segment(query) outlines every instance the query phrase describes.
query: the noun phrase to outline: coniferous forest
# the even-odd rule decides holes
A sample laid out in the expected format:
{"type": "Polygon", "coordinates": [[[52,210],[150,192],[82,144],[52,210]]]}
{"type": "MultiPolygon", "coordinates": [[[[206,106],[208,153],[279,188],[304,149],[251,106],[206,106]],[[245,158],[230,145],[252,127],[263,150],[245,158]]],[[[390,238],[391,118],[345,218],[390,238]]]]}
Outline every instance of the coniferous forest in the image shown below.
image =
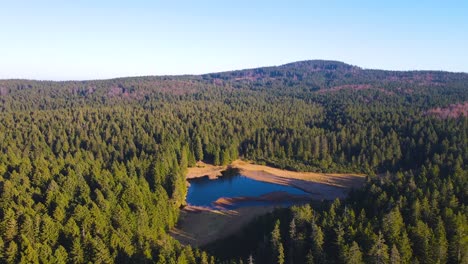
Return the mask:
{"type": "Polygon", "coordinates": [[[349,263],[468,263],[468,74],[433,71],[411,71],[407,72],[368,70],[334,61],[303,61],[280,66],[192,76],[133,77],[108,80],[60,82],[0,79],[0,263],[349,263]],[[187,191],[185,176],[187,169],[200,160],[217,165],[225,165],[238,158],[289,170],[323,172],[350,172],[367,174],[366,184],[360,189],[353,190],[346,199],[327,201],[281,209],[257,219],[238,234],[201,249],[182,245],[168,234],[168,230],[176,225],[187,191]]]}

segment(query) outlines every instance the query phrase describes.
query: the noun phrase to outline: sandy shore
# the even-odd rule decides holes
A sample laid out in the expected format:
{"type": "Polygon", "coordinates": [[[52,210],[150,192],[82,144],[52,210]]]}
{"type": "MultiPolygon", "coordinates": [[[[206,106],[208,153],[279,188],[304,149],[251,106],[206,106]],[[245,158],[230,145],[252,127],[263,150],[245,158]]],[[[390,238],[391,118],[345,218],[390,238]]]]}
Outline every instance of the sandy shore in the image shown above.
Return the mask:
{"type": "Polygon", "coordinates": [[[238,169],[242,175],[260,181],[267,182],[296,187],[310,193],[314,199],[324,199],[331,200],[337,198],[344,198],[350,188],[359,188],[365,181],[365,175],[359,174],[318,173],[310,172],[299,172],[284,170],[263,165],[259,165],[240,160],[237,160],[227,166],[215,166],[207,164],[201,162],[197,163],[197,167],[188,169],[187,179],[207,176],[211,179],[215,179],[223,174],[221,173],[228,168],[238,169]]]}
{"type": "Polygon", "coordinates": [[[220,176],[222,175],[222,171],[226,170],[229,166],[216,166],[202,162],[197,162],[195,167],[188,168],[188,172],[186,176],[187,180],[188,179],[203,177],[207,176],[211,179],[215,179],[220,176]]]}

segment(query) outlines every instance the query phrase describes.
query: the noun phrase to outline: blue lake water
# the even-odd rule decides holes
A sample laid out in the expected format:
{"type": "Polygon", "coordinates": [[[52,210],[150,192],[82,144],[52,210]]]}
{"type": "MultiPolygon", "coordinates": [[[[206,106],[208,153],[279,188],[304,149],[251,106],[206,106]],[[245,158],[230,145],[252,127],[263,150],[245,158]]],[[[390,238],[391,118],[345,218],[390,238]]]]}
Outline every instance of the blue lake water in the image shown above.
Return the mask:
{"type": "MultiPolygon", "coordinates": [[[[234,175],[224,176],[214,180],[211,180],[206,177],[190,180],[190,185],[186,200],[188,204],[198,206],[213,207],[213,202],[222,197],[226,197],[231,198],[244,196],[255,197],[261,196],[268,193],[275,192],[286,192],[295,195],[308,195],[308,193],[294,187],[263,182],[254,180],[238,174],[234,175]]],[[[259,201],[243,201],[230,206],[229,209],[247,206],[254,206],[274,204],[289,205],[294,203],[290,201],[279,202],[259,201]]]]}

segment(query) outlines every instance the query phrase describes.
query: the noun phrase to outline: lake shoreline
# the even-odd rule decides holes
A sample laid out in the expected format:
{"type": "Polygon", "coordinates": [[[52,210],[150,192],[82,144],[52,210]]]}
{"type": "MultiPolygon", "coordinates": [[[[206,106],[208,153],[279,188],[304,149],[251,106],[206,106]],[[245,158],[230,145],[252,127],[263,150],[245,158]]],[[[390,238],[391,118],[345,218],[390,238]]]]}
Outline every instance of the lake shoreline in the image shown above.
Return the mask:
{"type": "Polygon", "coordinates": [[[204,177],[214,180],[222,176],[224,172],[230,169],[237,169],[241,175],[259,181],[294,187],[311,194],[312,199],[323,200],[332,200],[336,198],[345,198],[350,189],[361,187],[364,184],[366,176],[361,174],[316,173],[314,172],[300,172],[284,170],[263,165],[254,164],[250,162],[241,160],[234,160],[231,164],[224,166],[216,166],[202,162],[198,162],[196,167],[189,168],[186,178],[187,180],[204,177]]]}
{"type": "Polygon", "coordinates": [[[217,209],[212,207],[196,206],[188,204],[181,208],[181,214],[177,226],[171,229],[170,234],[183,244],[188,244],[195,247],[201,247],[239,231],[246,225],[257,217],[268,213],[278,208],[290,207],[280,203],[283,202],[292,202],[298,205],[314,201],[331,200],[338,198],[344,198],[351,188],[358,188],[364,184],[366,176],[358,174],[327,174],[308,172],[298,172],[283,170],[267,166],[254,164],[247,161],[237,160],[226,166],[215,166],[198,161],[197,167],[189,168],[186,177],[189,186],[189,180],[204,177],[214,180],[223,175],[226,170],[235,169],[243,176],[259,181],[295,187],[309,193],[311,197],[293,197],[289,195],[270,193],[261,197],[254,197],[242,196],[231,198],[220,197],[216,202],[220,205],[217,209]],[[267,205],[239,207],[234,209],[225,208],[234,203],[255,200],[267,201],[272,203],[267,205]]]}

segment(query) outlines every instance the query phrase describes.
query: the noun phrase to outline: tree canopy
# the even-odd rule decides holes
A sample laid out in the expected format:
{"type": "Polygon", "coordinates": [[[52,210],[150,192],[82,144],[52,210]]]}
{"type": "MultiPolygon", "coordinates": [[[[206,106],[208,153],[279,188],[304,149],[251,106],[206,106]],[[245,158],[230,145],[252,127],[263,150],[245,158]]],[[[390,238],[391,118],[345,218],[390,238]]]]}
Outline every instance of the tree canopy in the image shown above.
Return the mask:
{"type": "Polygon", "coordinates": [[[468,74],[424,71],[400,72],[365,70],[339,62],[323,61],[306,61],[280,66],[194,76],[137,77],[107,80],[58,82],[21,80],[0,80],[0,242],[0,263],[110,263],[114,262],[197,263],[231,262],[282,263],[464,263],[468,261],[467,226],[467,209],[468,119],[463,114],[433,115],[433,109],[454,109],[453,104],[465,105],[468,100],[468,74]],[[239,157],[281,168],[300,171],[333,172],[361,172],[370,176],[362,189],[353,191],[347,199],[321,203],[317,206],[294,207],[279,215],[274,214],[261,219],[265,229],[258,240],[252,239],[232,256],[224,256],[216,250],[209,253],[181,245],[166,233],[178,221],[179,207],[185,203],[186,187],[185,170],[199,160],[216,164],[228,164],[239,157]]]}

